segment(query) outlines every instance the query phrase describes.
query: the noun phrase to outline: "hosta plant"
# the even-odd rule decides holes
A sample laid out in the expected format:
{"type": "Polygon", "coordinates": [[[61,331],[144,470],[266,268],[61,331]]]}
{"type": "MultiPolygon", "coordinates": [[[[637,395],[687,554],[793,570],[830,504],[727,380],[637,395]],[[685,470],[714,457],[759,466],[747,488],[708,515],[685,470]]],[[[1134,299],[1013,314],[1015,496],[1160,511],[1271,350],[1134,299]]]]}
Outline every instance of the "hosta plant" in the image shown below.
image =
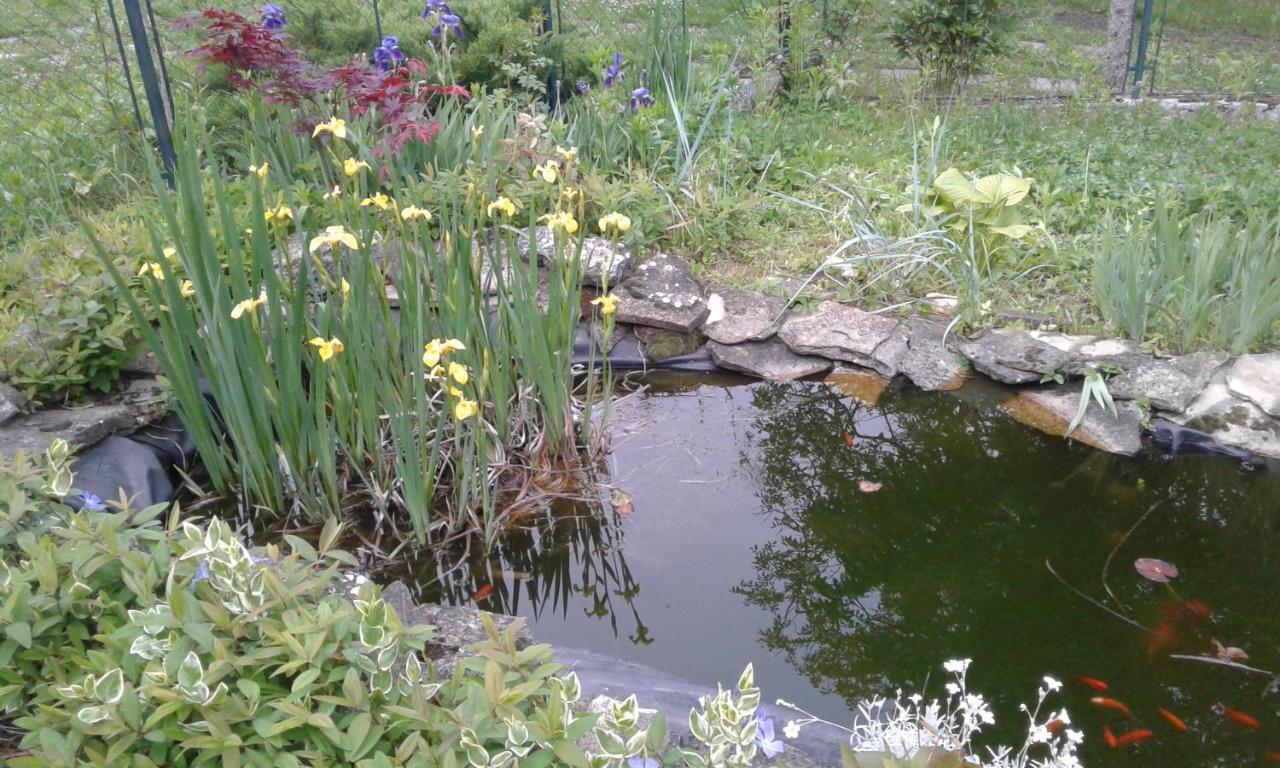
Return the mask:
{"type": "Polygon", "coordinates": [[[973,179],[954,168],[948,168],[933,179],[922,202],[899,205],[898,212],[920,215],[934,228],[945,229],[953,240],[971,242],[981,270],[988,270],[996,258],[1016,242],[1031,239],[1037,228],[1025,221],[1018,207],[1027,197],[1032,188],[1032,180],[1017,174],[993,174],[973,179]]]}

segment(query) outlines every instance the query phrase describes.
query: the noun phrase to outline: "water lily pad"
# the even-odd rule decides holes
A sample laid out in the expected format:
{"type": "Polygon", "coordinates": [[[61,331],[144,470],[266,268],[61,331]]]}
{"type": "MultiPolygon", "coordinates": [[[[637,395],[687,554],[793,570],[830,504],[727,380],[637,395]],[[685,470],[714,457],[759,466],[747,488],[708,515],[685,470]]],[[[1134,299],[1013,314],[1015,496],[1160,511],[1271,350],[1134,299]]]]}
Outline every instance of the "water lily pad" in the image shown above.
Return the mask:
{"type": "Polygon", "coordinates": [[[1134,562],[1135,568],[1140,575],[1149,580],[1158,583],[1168,583],[1179,575],[1179,571],[1175,565],[1164,561],[1152,558],[1139,558],[1134,562]]]}

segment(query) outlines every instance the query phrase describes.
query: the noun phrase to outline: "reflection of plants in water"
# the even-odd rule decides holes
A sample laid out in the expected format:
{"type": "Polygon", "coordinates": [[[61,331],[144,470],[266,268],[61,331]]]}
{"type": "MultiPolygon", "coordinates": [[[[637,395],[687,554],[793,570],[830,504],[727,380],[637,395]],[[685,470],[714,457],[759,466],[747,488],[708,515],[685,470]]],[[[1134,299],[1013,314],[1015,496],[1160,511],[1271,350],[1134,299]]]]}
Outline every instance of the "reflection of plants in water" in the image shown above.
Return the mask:
{"type": "Polygon", "coordinates": [[[548,612],[567,615],[571,604],[580,600],[584,616],[607,619],[615,636],[619,633],[619,612],[630,611],[635,630],[627,636],[632,643],[647,645],[653,641],[633,602],[641,590],[627,565],[623,550],[623,534],[616,515],[601,510],[597,505],[584,503],[549,512],[525,527],[511,530],[496,541],[489,556],[472,556],[448,564],[423,556],[410,556],[383,571],[385,576],[403,578],[419,597],[459,605],[473,601],[486,610],[513,615],[525,610],[537,618],[548,612]]]}

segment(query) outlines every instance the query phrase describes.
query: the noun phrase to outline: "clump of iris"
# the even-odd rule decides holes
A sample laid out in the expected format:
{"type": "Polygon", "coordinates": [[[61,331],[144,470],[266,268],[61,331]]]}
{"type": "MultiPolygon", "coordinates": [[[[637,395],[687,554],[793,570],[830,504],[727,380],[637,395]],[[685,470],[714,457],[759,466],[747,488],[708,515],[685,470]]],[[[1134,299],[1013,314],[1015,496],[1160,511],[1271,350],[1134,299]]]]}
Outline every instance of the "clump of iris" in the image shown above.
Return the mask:
{"type": "Polygon", "coordinates": [[[268,30],[275,31],[286,27],[286,21],[282,7],[276,4],[269,3],[262,6],[261,12],[262,20],[262,27],[268,30]]]}
{"type": "Polygon", "coordinates": [[[616,83],[621,81],[625,78],[625,74],[622,69],[624,61],[621,52],[615,52],[613,59],[613,63],[605,69],[603,77],[603,82],[606,87],[610,87],[616,83]]]}
{"type": "Polygon", "coordinates": [[[630,108],[634,111],[642,107],[647,108],[653,106],[654,100],[648,89],[643,86],[632,91],[630,99],[630,108]]]}
{"type": "Polygon", "coordinates": [[[384,36],[379,46],[373,53],[373,60],[376,67],[385,72],[393,69],[406,60],[406,56],[401,52],[397,36],[384,36]]]}
{"type": "Polygon", "coordinates": [[[422,14],[422,18],[436,23],[431,33],[436,37],[440,37],[450,32],[460,38],[462,34],[461,24],[462,20],[448,5],[444,0],[428,0],[422,14]]]}

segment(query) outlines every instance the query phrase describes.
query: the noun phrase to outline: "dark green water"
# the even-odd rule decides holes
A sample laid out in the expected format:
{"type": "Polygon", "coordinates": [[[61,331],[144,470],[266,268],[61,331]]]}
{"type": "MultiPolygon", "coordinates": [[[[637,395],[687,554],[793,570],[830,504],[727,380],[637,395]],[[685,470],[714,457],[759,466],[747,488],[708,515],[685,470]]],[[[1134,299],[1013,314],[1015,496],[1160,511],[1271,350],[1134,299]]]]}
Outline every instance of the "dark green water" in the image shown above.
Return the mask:
{"type": "Polygon", "coordinates": [[[1280,752],[1280,695],[1265,696],[1270,677],[1167,657],[1172,653],[1212,655],[1211,638],[1248,651],[1251,666],[1280,670],[1280,471],[1215,458],[1150,456],[1119,459],[1035,433],[997,412],[991,389],[932,394],[890,388],[874,407],[859,404],[820,383],[772,384],[685,377],[650,381],[654,388],[621,404],[613,418],[612,482],[634,498],[634,512],[624,517],[584,518],[512,536],[490,562],[440,575],[423,565],[414,578],[427,596],[462,601],[492,583],[485,607],[528,616],[536,639],[625,657],[703,684],[731,683],[749,660],[768,701],[780,696],[833,719],[847,718],[850,702],[900,689],[941,695],[945,659],[971,657],[970,687],[994,701],[1000,722],[991,740],[1020,743],[1019,702],[1034,703],[1035,687],[1045,673],[1068,681],[1065,702],[1087,739],[1083,755],[1086,766],[1267,766],[1264,751],[1280,752]],[[1047,559],[1068,582],[1103,601],[1102,564],[1123,535],[1153,503],[1157,508],[1119,549],[1108,574],[1112,590],[1134,620],[1150,628],[1162,623],[1164,607],[1191,598],[1212,606],[1212,621],[1178,623],[1172,642],[1153,649],[1151,637],[1076,596],[1048,573],[1047,559]],[[1133,711],[1133,721],[1111,720],[1088,702],[1095,693],[1073,682],[1078,674],[1100,679],[1133,711]],[[1178,565],[1177,591],[1143,580],[1132,566],[1136,557],[1156,557],[1178,565]],[[1157,736],[1135,748],[1108,749],[1100,735],[1107,721],[1116,732],[1149,727],[1157,736]],[[1232,726],[1212,709],[1218,701],[1259,718],[1258,732],[1232,726]],[[1187,721],[1189,733],[1175,733],[1155,712],[1164,706],[1187,721]],[[884,484],[878,493],[859,492],[861,479],[884,484]]]}

